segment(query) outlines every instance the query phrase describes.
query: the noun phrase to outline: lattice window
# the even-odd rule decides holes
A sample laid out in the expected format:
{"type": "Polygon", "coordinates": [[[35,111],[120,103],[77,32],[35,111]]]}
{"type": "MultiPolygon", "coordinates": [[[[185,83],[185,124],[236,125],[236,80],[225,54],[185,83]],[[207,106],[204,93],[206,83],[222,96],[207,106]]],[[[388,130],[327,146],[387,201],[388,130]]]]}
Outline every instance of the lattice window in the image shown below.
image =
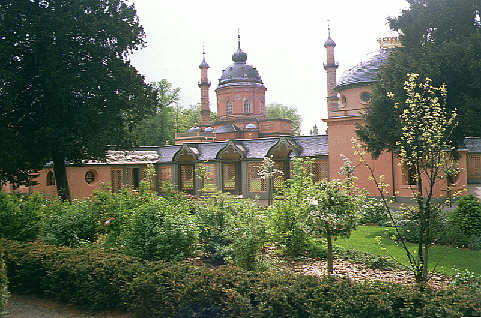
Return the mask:
{"type": "Polygon", "coordinates": [[[319,182],[324,179],[328,179],[328,161],[325,159],[316,159],[312,161],[312,170],[311,172],[313,176],[313,181],[315,182],[319,182]]]}
{"type": "Polygon", "coordinates": [[[189,193],[193,191],[194,187],[194,165],[180,165],[180,191],[189,193]]]}
{"type": "Polygon", "coordinates": [[[111,169],[111,183],[112,191],[113,193],[117,193],[122,188],[123,182],[123,169],[111,169]]]}
{"type": "Polygon", "coordinates": [[[275,161],[274,164],[274,168],[278,170],[283,173],[276,175],[276,176],[274,180],[274,189],[280,189],[282,186],[286,178],[286,171],[285,166],[286,168],[286,163],[283,161],[275,161]]]}
{"type": "Polygon", "coordinates": [[[262,166],[262,162],[249,162],[248,165],[248,184],[249,192],[263,192],[267,191],[267,188],[265,179],[262,179],[260,175],[258,173],[260,169],[261,171],[262,166]]]}
{"type": "Polygon", "coordinates": [[[223,169],[222,167],[223,177],[223,191],[236,191],[237,187],[236,186],[236,165],[233,163],[223,163],[223,169]]]}
{"type": "Polygon", "coordinates": [[[467,169],[468,179],[473,178],[481,178],[481,155],[477,154],[468,154],[467,159],[467,169]]]}
{"type": "Polygon", "coordinates": [[[55,185],[55,177],[53,172],[52,171],[48,171],[47,173],[46,180],[46,184],[47,186],[51,186],[55,185]]]}
{"type": "Polygon", "coordinates": [[[215,163],[209,164],[211,163],[207,164],[201,164],[201,167],[205,168],[205,172],[206,172],[205,176],[202,181],[200,179],[201,184],[201,188],[203,192],[216,192],[217,190],[217,185],[216,178],[217,180],[216,169],[216,165],[215,163]]]}
{"type": "Polygon", "coordinates": [[[160,166],[158,171],[158,180],[159,188],[165,190],[168,184],[171,183],[172,183],[172,167],[170,166],[160,166]]]}

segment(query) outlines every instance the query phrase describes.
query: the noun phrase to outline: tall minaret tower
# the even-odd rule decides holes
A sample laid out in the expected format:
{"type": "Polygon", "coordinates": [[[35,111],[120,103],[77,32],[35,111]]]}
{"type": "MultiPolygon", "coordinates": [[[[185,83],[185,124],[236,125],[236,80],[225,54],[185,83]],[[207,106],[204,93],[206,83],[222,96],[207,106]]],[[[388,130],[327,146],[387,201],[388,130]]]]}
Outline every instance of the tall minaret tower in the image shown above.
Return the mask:
{"type": "Polygon", "coordinates": [[[203,58],[201,64],[198,66],[201,70],[201,80],[198,84],[201,91],[201,126],[210,126],[210,118],[209,95],[209,88],[211,84],[208,78],[208,70],[209,66],[205,60],[205,51],[203,48],[203,58]]]}
{"type": "Polygon", "coordinates": [[[327,95],[328,116],[330,117],[332,111],[338,111],[339,99],[335,90],[336,86],[336,71],[339,65],[335,62],[334,51],[336,44],[332,39],[330,33],[330,26],[328,26],[328,38],[324,44],[324,46],[326,49],[326,57],[327,55],[326,63],[324,63],[324,68],[327,74],[327,95]]]}

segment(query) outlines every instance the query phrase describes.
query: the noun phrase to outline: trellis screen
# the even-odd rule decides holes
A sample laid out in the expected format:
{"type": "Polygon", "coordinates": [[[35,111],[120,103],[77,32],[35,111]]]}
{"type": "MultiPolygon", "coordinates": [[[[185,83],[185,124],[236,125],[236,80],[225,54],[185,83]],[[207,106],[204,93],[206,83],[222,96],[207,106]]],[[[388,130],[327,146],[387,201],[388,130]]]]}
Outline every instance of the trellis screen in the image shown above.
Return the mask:
{"type": "Polygon", "coordinates": [[[261,171],[262,166],[262,162],[249,162],[248,165],[248,186],[249,192],[263,192],[267,191],[266,184],[265,180],[261,178],[261,177],[258,173],[260,169],[261,171]]]}
{"type": "Polygon", "coordinates": [[[113,193],[117,193],[122,188],[123,182],[123,169],[111,169],[111,185],[112,191],[113,193]]]}

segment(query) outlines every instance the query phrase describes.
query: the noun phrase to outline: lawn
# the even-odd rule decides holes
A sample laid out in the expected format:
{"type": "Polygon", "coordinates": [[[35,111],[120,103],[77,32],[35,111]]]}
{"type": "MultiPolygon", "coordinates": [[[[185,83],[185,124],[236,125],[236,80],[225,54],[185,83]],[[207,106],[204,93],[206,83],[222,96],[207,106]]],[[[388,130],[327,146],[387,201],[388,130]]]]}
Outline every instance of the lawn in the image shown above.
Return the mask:
{"type": "MultiPolygon", "coordinates": [[[[337,245],[347,249],[356,249],[365,252],[390,257],[405,265],[410,265],[403,249],[395,244],[382,233],[387,228],[378,226],[360,226],[351,234],[350,238],[340,238],[334,243],[337,245]],[[377,236],[382,236],[382,245],[385,249],[380,248],[375,238],[377,236]]],[[[444,246],[435,246],[430,249],[430,260],[429,269],[437,272],[449,275],[454,274],[453,266],[459,269],[467,269],[481,276],[481,251],[455,248],[444,246]]],[[[411,250],[415,250],[415,244],[407,244],[411,250]]]]}

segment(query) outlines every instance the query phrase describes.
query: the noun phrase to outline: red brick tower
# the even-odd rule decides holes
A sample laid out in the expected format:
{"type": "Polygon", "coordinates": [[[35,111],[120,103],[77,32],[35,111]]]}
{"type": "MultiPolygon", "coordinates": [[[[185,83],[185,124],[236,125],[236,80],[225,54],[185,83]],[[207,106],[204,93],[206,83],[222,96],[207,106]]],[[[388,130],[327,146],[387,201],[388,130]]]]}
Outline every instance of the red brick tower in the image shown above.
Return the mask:
{"type": "Polygon", "coordinates": [[[201,80],[198,84],[201,91],[201,125],[206,127],[210,125],[210,118],[209,95],[209,89],[211,84],[208,78],[208,70],[209,66],[205,60],[205,52],[203,49],[203,58],[201,63],[199,67],[201,71],[201,80]]]}
{"type": "Polygon", "coordinates": [[[324,68],[327,74],[327,101],[329,117],[331,117],[331,112],[338,110],[339,100],[336,90],[336,71],[339,66],[339,64],[335,62],[334,51],[336,44],[332,39],[330,33],[330,27],[328,27],[328,38],[324,44],[324,46],[326,49],[327,56],[326,63],[324,63],[324,68]]]}

